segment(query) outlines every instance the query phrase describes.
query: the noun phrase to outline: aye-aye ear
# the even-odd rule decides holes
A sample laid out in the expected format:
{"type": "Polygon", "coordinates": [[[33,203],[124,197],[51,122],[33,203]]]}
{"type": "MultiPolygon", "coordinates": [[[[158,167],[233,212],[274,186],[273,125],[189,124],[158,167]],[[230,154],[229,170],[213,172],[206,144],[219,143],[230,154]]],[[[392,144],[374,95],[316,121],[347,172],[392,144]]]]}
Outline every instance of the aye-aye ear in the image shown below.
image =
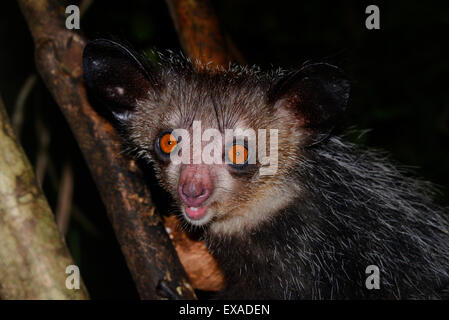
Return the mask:
{"type": "Polygon", "coordinates": [[[126,120],[130,113],[136,106],[136,101],[147,97],[149,90],[156,89],[159,85],[151,66],[144,63],[138,56],[125,46],[117,42],[105,39],[99,39],[88,42],[83,53],[83,64],[85,81],[89,94],[100,102],[113,113],[116,118],[121,121],[126,120]]]}
{"type": "Polygon", "coordinates": [[[338,67],[324,63],[315,63],[305,65],[299,70],[288,74],[272,87],[268,96],[269,101],[296,119],[296,124],[305,134],[305,138],[303,146],[310,146],[320,142],[329,136],[337,121],[345,110],[349,97],[350,85],[349,81],[338,67]]]}

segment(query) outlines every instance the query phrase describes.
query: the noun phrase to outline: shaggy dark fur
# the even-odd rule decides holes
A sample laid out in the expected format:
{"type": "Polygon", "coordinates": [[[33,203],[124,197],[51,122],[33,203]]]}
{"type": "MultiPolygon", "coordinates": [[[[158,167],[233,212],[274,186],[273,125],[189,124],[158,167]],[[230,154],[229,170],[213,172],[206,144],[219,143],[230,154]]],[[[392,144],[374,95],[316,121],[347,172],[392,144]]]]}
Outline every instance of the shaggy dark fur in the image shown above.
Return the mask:
{"type": "Polygon", "coordinates": [[[238,190],[220,189],[220,196],[215,201],[225,203],[218,210],[229,210],[256,197],[259,191],[274,186],[280,190],[295,190],[295,196],[282,210],[272,213],[272,217],[250,229],[240,226],[244,232],[229,233],[211,232],[206,226],[205,235],[208,246],[222,268],[227,279],[227,289],[220,294],[220,298],[327,299],[432,299],[449,298],[449,222],[444,210],[433,203],[431,185],[407,176],[390,163],[380,152],[360,149],[337,136],[329,136],[335,117],[344,110],[349,92],[349,85],[337,68],[324,64],[312,64],[294,72],[276,71],[263,73],[253,68],[231,67],[227,70],[209,70],[205,67],[198,73],[186,59],[170,55],[157,65],[148,64],[127,48],[109,40],[97,40],[86,47],[84,63],[86,81],[89,92],[110,108],[125,133],[125,139],[138,155],[153,162],[161,183],[181,205],[176,189],[177,168],[166,169],[171,165],[160,161],[154,151],[155,140],[162,130],[189,126],[194,119],[201,119],[210,126],[224,128],[243,118],[254,128],[280,127],[279,171],[276,176],[257,176],[256,170],[233,176],[243,187],[238,190]],[[379,266],[380,273],[380,289],[367,290],[365,269],[371,265],[379,266]],[[285,107],[284,114],[278,112],[285,107]]]}
{"type": "Polygon", "coordinates": [[[446,212],[432,203],[430,185],[405,176],[383,158],[379,152],[361,150],[337,137],[333,137],[327,142],[308,150],[291,176],[291,183],[302,184],[307,192],[301,195],[275,219],[263,225],[257,230],[242,237],[210,237],[207,243],[228,277],[229,287],[220,297],[224,298],[301,299],[449,299],[449,225],[446,212]],[[368,290],[365,285],[365,268],[370,265],[377,265],[380,270],[380,289],[368,290]]]}

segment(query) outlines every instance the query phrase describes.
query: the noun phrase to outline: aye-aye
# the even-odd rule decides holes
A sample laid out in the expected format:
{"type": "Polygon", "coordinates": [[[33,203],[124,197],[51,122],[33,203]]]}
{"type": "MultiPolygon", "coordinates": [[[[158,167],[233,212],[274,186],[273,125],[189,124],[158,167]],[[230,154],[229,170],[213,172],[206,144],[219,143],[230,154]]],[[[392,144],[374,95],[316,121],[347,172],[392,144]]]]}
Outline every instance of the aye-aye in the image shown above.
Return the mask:
{"type": "Polygon", "coordinates": [[[207,247],[216,258],[225,276],[227,285],[217,298],[246,299],[428,299],[449,298],[449,225],[446,211],[432,202],[432,189],[429,184],[407,176],[377,151],[361,149],[333,133],[332,129],[346,107],[349,96],[350,84],[341,69],[326,63],[309,63],[294,71],[277,70],[262,72],[257,69],[232,65],[226,69],[195,65],[185,58],[170,54],[153,63],[121,44],[110,40],[98,39],[87,44],[83,58],[85,81],[90,96],[113,116],[127,146],[154,166],[158,181],[172,196],[180,214],[188,225],[203,228],[207,247]],[[256,135],[226,137],[226,132],[240,132],[250,128],[256,135]],[[214,161],[210,164],[203,160],[213,157],[214,161]],[[195,138],[195,129],[201,136],[195,138]]]}

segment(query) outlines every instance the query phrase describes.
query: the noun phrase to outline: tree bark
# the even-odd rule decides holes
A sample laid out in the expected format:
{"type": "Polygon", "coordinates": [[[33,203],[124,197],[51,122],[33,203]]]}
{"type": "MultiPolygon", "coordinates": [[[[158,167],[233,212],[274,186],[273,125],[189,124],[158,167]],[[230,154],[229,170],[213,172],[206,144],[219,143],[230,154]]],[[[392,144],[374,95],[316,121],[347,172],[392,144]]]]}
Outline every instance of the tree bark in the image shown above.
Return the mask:
{"type": "Polygon", "coordinates": [[[82,53],[86,41],[78,34],[65,28],[64,15],[65,9],[55,0],[17,0],[30,28],[35,44],[35,54],[36,64],[40,74],[66,118],[77,140],[98,188],[114,230],[141,298],[146,299],[195,299],[195,294],[180,263],[159,215],[153,206],[149,189],[145,182],[144,175],[135,162],[122,153],[120,138],[109,122],[97,114],[89,104],[83,82],[82,53]]]}
{"type": "Polygon", "coordinates": [[[0,97],[0,244],[0,299],[88,299],[87,291],[80,278],[80,289],[67,289],[66,284],[66,268],[74,263],[55,222],[54,216],[37,182],[32,168],[13,131],[0,97]]]}
{"type": "Polygon", "coordinates": [[[226,67],[234,58],[226,41],[218,20],[212,7],[209,0],[166,0],[170,13],[182,47],[190,58],[200,64],[209,64],[226,67]]]}

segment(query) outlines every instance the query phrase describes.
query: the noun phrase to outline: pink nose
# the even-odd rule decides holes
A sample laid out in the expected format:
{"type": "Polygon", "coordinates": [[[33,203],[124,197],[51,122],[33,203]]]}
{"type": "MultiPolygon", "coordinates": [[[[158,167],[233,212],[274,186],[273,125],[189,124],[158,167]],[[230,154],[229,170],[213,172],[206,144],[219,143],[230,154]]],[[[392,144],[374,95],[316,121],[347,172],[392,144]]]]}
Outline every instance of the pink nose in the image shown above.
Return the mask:
{"type": "Polygon", "coordinates": [[[208,167],[203,165],[187,165],[182,168],[180,179],[178,185],[178,192],[181,198],[187,206],[198,207],[206,200],[208,199],[212,191],[213,187],[213,184],[208,167]]]}
{"type": "Polygon", "coordinates": [[[188,182],[187,184],[183,184],[178,187],[178,191],[182,199],[187,205],[197,207],[201,205],[210,195],[210,190],[206,189],[200,184],[193,182],[188,182]]]}

